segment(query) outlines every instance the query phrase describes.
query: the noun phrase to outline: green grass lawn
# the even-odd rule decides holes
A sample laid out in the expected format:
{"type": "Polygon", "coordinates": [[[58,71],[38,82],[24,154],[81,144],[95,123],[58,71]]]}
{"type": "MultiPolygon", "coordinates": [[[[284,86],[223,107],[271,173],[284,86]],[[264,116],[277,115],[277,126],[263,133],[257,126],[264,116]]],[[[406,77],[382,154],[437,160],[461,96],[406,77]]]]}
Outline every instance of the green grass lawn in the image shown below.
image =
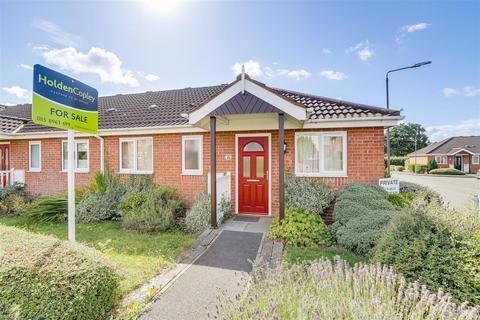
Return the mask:
{"type": "Polygon", "coordinates": [[[339,256],[343,259],[347,261],[351,266],[358,262],[367,262],[367,259],[364,257],[356,255],[349,251],[345,249],[337,247],[308,247],[304,248],[294,247],[287,247],[287,253],[284,257],[285,260],[290,263],[300,263],[305,261],[309,261],[316,260],[322,257],[332,260],[335,256],[339,256]]]}
{"type": "MultiPolygon", "coordinates": [[[[121,222],[108,222],[81,224],[76,225],[76,237],[78,242],[92,247],[103,253],[105,257],[118,267],[119,272],[123,277],[121,285],[124,294],[139,286],[148,279],[157,274],[164,268],[170,266],[179,255],[194,242],[195,236],[186,234],[181,231],[174,231],[155,234],[144,234],[125,230],[121,222]]],[[[17,227],[33,232],[56,236],[61,239],[67,239],[67,223],[54,223],[34,222],[23,217],[0,217],[0,224],[17,227]]]]}

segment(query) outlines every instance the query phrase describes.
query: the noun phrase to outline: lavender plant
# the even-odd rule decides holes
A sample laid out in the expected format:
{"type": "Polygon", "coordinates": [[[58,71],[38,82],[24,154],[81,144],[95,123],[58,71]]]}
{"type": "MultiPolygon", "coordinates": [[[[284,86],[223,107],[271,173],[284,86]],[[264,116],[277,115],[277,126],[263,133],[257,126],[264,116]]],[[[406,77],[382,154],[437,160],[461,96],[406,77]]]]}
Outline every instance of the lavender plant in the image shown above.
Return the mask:
{"type": "Polygon", "coordinates": [[[458,305],[453,303],[449,295],[440,290],[434,293],[421,286],[416,282],[410,283],[402,276],[393,272],[393,268],[379,264],[374,265],[360,263],[352,267],[337,257],[334,263],[322,259],[308,265],[285,265],[275,270],[264,267],[257,268],[252,275],[253,282],[245,296],[238,296],[234,299],[224,299],[217,317],[223,319],[348,319],[356,320],[371,319],[453,319],[471,320],[479,318],[479,306],[473,307],[464,304],[458,305]]]}

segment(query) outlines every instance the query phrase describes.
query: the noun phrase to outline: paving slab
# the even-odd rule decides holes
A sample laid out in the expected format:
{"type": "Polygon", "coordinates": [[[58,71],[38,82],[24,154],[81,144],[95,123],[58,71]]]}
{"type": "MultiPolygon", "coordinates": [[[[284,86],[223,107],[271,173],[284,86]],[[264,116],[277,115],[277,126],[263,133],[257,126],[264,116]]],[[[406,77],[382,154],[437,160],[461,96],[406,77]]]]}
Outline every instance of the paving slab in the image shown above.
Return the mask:
{"type": "Polygon", "coordinates": [[[215,315],[218,302],[218,296],[226,295],[233,297],[243,291],[248,275],[252,268],[252,262],[256,259],[264,234],[260,232],[252,232],[228,230],[222,230],[220,234],[209,248],[177,279],[172,283],[170,287],[157,297],[148,310],[142,315],[140,319],[167,319],[171,320],[180,319],[184,320],[193,319],[207,319],[209,315],[215,315]]]}

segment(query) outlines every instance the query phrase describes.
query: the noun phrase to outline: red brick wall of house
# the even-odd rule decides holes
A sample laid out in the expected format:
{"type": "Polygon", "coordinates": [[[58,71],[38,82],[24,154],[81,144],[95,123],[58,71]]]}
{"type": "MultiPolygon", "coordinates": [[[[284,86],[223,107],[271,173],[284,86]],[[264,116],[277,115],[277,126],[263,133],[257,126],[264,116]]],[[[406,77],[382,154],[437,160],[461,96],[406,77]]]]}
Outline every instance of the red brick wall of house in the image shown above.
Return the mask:
{"type": "MultiPolygon", "coordinates": [[[[153,174],[155,182],[174,186],[187,200],[188,204],[192,203],[198,193],[206,189],[210,162],[210,137],[207,132],[203,137],[203,176],[182,175],[181,153],[182,149],[182,134],[161,134],[153,135],[153,174]]],[[[383,178],[384,138],[383,127],[370,128],[324,129],[328,131],[347,131],[348,149],[348,177],[308,178],[326,183],[336,190],[350,182],[377,183],[379,178],[383,178]]],[[[25,170],[27,189],[30,193],[50,194],[67,190],[67,174],[61,171],[61,139],[42,139],[42,172],[28,172],[28,140],[17,140],[11,141],[11,163],[13,168],[25,170]]],[[[235,205],[235,134],[240,132],[217,132],[217,173],[231,171],[232,206],[235,205]],[[227,154],[231,155],[231,159],[225,158],[227,154]]],[[[254,131],[254,133],[270,133],[272,145],[272,211],[275,216],[278,212],[278,135],[276,131],[254,131]]],[[[97,138],[89,138],[90,173],[76,173],[76,185],[82,185],[91,181],[94,172],[100,170],[100,144],[97,138]]],[[[114,173],[119,173],[119,136],[105,137],[105,162],[114,173]]],[[[294,141],[295,131],[316,131],[314,130],[287,130],[285,138],[287,149],[285,156],[285,167],[287,172],[294,174],[294,141]]]]}

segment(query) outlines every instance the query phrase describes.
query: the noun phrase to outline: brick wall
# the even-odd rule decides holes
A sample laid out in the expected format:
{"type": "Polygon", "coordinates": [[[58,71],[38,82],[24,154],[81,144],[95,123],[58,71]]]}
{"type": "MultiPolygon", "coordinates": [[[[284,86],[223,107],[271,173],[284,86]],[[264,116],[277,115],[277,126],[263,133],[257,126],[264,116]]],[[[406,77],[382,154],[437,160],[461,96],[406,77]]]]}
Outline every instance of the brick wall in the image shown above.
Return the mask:
{"type": "MultiPolygon", "coordinates": [[[[207,176],[210,164],[210,134],[203,134],[203,175],[199,176],[182,175],[181,151],[182,147],[182,134],[163,134],[153,136],[153,175],[154,181],[160,184],[166,184],[176,187],[182,195],[186,197],[188,205],[194,200],[196,195],[207,188],[207,176]]],[[[384,140],[383,127],[324,130],[329,131],[347,131],[348,149],[348,177],[308,178],[329,184],[333,189],[338,189],[350,182],[375,183],[383,176],[384,140]]],[[[33,193],[49,194],[67,190],[67,174],[61,171],[61,139],[42,139],[42,172],[28,172],[28,141],[24,140],[11,141],[11,163],[13,168],[26,170],[27,191],[33,193]]],[[[232,206],[235,202],[235,132],[217,132],[217,173],[231,171],[232,206]],[[232,158],[224,157],[229,154],[232,158]]],[[[278,212],[278,135],[276,131],[254,131],[254,133],[270,133],[272,145],[272,182],[272,211],[275,216],[278,212]]],[[[94,172],[100,169],[100,145],[97,138],[89,138],[90,173],[76,173],[76,184],[81,185],[89,182],[94,172]]],[[[119,173],[119,136],[105,137],[105,162],[114,173],[119,173]]],[[[314,131],[312,130],[287,130],[285,138],[287,149],[285,156],[285,170],[290,173],[294,173],[294,141],[295,131],[314,131]]],[[[240,132],[244,134],[249,132],[240,132]]]]}

